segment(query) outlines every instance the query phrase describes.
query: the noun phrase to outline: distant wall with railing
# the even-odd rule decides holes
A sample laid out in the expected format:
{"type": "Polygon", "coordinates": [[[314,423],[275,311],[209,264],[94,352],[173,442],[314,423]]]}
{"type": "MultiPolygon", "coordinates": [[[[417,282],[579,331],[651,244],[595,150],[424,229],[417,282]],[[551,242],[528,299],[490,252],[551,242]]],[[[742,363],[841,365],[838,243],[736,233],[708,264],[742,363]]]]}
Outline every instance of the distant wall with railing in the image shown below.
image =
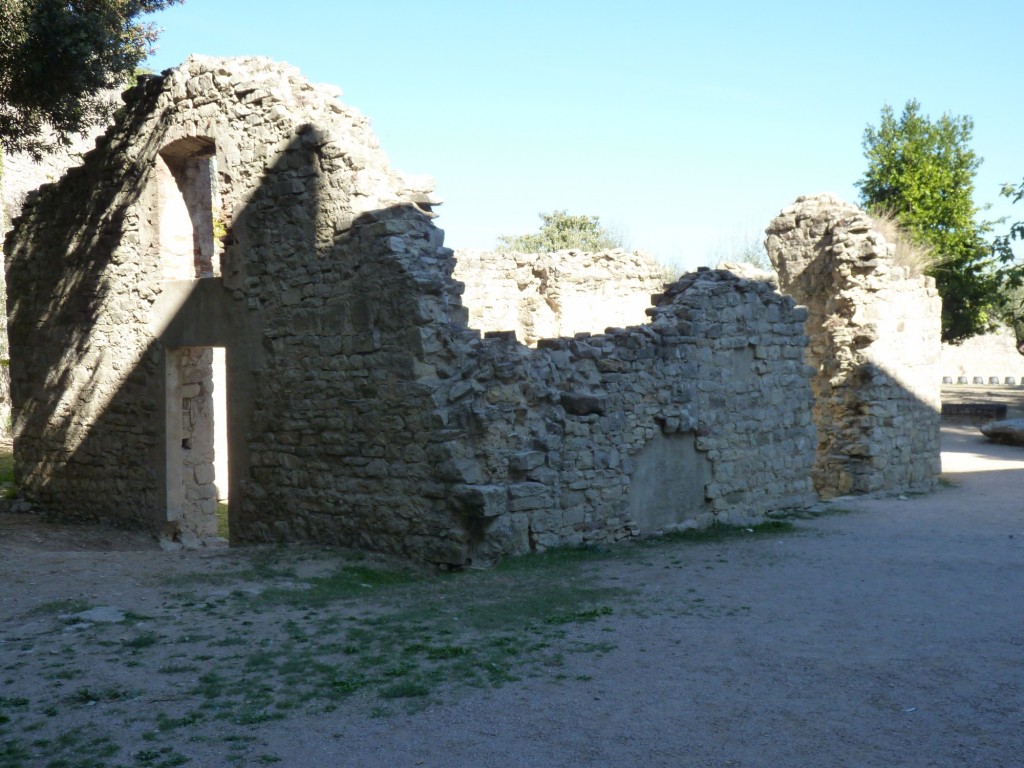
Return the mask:
{"type": "Polygon", "coordinates": [[[997,332],[971,338],[958,345],[943,344],[941,351],[941,368],[944,384],[1024,385],[1024,356],[1017,351],[1016,339],[1010,328],[1000,328],[997,332]]]}

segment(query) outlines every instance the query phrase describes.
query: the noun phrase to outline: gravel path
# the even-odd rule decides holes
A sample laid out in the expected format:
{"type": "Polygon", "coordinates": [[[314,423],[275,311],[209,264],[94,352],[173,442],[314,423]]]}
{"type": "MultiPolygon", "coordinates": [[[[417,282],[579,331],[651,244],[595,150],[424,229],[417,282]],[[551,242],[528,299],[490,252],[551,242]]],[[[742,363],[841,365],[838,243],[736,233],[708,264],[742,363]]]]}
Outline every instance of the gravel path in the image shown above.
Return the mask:
{"type": "MultiPolygon", "coordinates": [[[[244,739],[216,716],[172,728],[145,730],[141,714],[165,701],[143,649],[125,701],[95,701],[72,707],[67,682],[59,695],[40,692],[53,681],[43,663],[68,651],[77,636],[39,608],[65,598],[146,615],[163,640],[152,652],[171,647],[172,619],[181,616],[181,584],[198,572],[235,574],[244,552],[166,555],[132,534],[39,526],[25,516],[0,515],[0,613],[4,618],[0,658],[9,721],[0,738],[10,743],[0,766],[45,765],[53,744],[32,749],[26,728],[49,734],[87,722],[114,745],[96,765],[473,766],[733,766],[747,768],[822,766],[1024,767],[1024,449],[990,444],[969,426],[945,426],[942,490],[906,499],[840,499],[822,516],[795,521],[797,531],[696,545],[683,543],[638,549],[634,555],[581,562],[573,576],[596,589],[618,589],[606,616],[566,624],[564,633],[545,635],[539,645],[566,650],[499,686],[444,685],[416,706],[383,706],[367,693],[345,699],[329,711],[301,711],[247,726],[244,739]],[[47,701],[58,702],[48,719],[35,712],[47,701]]],[[[98,665],[105,635],[95,634],[72,651],[98,665]]],[[[285,620],[271,612],[248,624],[255,639],[261,627],[285,620]]],[[[222,617],[211,609],[202,617],[212,635],[222,617]]],[[[232,575],[225,589],[243,592],[249,582],[232,575]]]]}
{"type": "Polygon", "coordinates": [[[726,543],[685,552],[686,567],[666,567],[664,553],[647,565],[608,575],[640,585],[646,605],[670,606],[692,589],[714,596],[715,609],[706,615],[666,611],[617,619],[613,630],[618,649],[597,660],[582,657],[573,672],[590,676],[584,683],[558,684],[542,681],[485,692],[398,721],[350,723],[339,730],[345,751],[325,738],[308,739],[314,761],[323,764],[344,753],[348,765],[515,766],[740,766],[744,768],[792,766],[1023,766],[1024,754],[1024,450],[984,443],[972,428],[945,429],[944,468],[955,487],[909,499],[839,502],[849,512],[803,522],[804,535],[726,543]]]}

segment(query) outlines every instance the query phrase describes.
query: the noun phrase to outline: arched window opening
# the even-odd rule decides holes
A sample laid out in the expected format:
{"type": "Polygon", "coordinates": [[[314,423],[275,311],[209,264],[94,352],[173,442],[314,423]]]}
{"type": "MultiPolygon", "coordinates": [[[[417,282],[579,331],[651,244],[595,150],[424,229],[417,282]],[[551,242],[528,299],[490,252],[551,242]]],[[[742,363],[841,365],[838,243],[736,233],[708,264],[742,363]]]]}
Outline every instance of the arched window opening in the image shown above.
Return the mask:
{"type": "Polygon", "coordinates": [[[182,139],[168,145],[158,155],[156,173],[159,214],[159,244],[164,280],[181,280],[220,276],[221,239],[225,226],[219,212],[220,202],[217,180],[216,147],[212,140],[198,137],[182,139]]]}

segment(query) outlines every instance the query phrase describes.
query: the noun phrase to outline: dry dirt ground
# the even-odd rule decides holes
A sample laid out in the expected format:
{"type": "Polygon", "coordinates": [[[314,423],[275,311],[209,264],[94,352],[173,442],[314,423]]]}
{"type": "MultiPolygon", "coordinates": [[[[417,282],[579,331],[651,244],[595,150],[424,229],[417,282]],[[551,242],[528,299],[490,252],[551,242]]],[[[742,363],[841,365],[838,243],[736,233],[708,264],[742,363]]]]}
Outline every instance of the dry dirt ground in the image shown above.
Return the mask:
{"type": "Polygon", "coordinates": [[[48,525],[29,515],[0,514],[0,766],[546,766],[731,766],[749,768],[824,766],[1017,767],[1024,759],[1024,448],[990,444],[970,425],[944,426],[943,485],[933,493],[905,498],[841,500],[786,524],[629,546],[610,552],[563,552],[515,561],[493,571],[436,575],[411,572],[392,562],[312,547],[266,548],[164,553],[146,536],[106,529],[48,525]]]}

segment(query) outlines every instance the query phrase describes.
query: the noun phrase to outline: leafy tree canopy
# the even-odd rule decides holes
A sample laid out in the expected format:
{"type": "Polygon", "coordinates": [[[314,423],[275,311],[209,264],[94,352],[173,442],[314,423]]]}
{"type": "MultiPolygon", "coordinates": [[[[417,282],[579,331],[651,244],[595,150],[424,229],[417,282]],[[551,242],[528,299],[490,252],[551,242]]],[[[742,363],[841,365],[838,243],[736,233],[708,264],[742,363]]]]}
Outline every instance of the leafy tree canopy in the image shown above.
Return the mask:
{"type": "MultiPolygon", "coordinates": [[[[1006,265],[1005,269],[1008,279],[1014,287],[1021,287],[1024,283],[1024,265],[1016,260],[1014,250],[1014,241],[1024,242],[1024,220],[1010,224],[1008,233],[994,239],[994,251],[1001,262],[1006,265]]],[[[1016,188],[1011,184],[1005,185],[1002,191],[1003,196],[1011,198],[1013,203],[1020,202],[1024,197],[1024,179],[1016,188]]]]}
{"type": "MultiPolygon", "coordinates": [[[[1004,289],[1005,297],[1002,309],[1002,318],[1015,332],[1018,351],[1024,355],[1024,262],[1015,257],[1014,244],[1024,242],[1024,220],[1011,224],[1007,233],[995,238],[992,248],[1002,265],[1001,270],[1004,280],[1004,289]]],[[[1018,187],[1009,184],[1005,185],[1002,194],[1016,203],[1024,199],[1024,179],[1018,187]]]]}
{"type": "Polygon", "coordinates": [[[102,91],[123,85],[133,74],[138,64],[150,53],[158,32],[153,25],[139,22],[138,17],[170,6],[182,0],[0,0],[0,146],[9,151],[27,151],[37,157],[70,142],[70,137],[110,118],[111,105],[101,97],[102,91]]]}
{"type": "Polygon", "coordinates": [[[883,107],[879,127],[867,126],[862,144],[869,167],[857,184],[863,205],[871,212],[890,214],[914,238],[931,247],[935,257],[927,273],[933,276],[943,301],[942,340],[955,343],[988,330],[999,303],[1000,276],[994,270],[990,244],[984,239],[990,225],[976,221],[978,210],[973,201],[974,176],[982,160],[969,148],[974,122],[968,117],[945,114],[935,122],[922,114],[919,102],[910,100],[898,119],[889,105],[883,107]]]}
{"type": "Polygon", "coordinates": [[[538,214],[543,222],[539,233],[522,235],[504,235],[499,237],[499,250],[526,253],[544,253],[562,250],[572,250],[594,252],[624,247],[621,238],[600,225],[598,216],[570,215],[564,210],[551,212],[538,214]]]}

